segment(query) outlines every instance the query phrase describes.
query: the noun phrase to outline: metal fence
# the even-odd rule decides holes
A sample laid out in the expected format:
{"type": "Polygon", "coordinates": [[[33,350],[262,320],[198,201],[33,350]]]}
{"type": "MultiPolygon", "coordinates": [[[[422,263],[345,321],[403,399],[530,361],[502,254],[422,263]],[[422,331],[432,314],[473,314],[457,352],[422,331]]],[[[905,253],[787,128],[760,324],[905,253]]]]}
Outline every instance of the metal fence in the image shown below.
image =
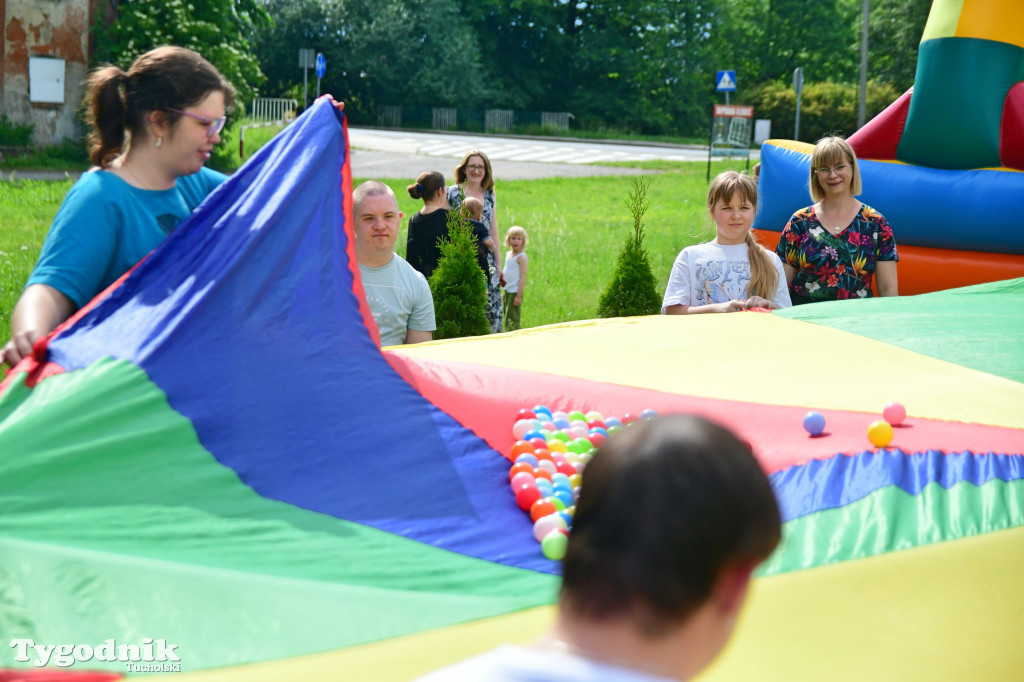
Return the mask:
{"type": "Polygon", "coordinates": [[[573,115],[567,112],[550,112],[430,107],[406,105],[380,105],[377,110],[376,124],[381,127],[398,128],[451,130],[470,132],[505,133],[555,133],[568,131],[573,115]]]}
{"type": "Polygon", "coordinates": [[[259,97],[253,99],[252,108],[248,113],[251,119],[258,122],[265,121],[282,121],[294,119],[299,105],[295,99],[285,98],[265,98],[259,97]]]}

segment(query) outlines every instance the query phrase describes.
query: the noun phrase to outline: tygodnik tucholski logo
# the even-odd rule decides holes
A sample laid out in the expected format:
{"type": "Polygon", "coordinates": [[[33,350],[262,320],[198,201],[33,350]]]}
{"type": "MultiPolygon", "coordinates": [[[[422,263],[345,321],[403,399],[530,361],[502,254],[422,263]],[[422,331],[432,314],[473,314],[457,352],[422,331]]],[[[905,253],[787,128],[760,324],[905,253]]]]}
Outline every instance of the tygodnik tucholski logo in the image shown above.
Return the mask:
{"type": "Polygon", "coordinates": [[[37,667],[44,667],[51,664],[57,667],[69,667],[75,664],[93,661],[113,662],[117,661],[125,663],[128,672],[180,672],[180,658],[175,652],[177,645],[168,643],[163,639],[143,638],[140,644],[117,644],[116,640],[109,639],[94,647],[88,644],[36,644],[31,638],[11,639],[10,647],[16,649],[14,660],[20,662],[31,662],[37,667]]]}

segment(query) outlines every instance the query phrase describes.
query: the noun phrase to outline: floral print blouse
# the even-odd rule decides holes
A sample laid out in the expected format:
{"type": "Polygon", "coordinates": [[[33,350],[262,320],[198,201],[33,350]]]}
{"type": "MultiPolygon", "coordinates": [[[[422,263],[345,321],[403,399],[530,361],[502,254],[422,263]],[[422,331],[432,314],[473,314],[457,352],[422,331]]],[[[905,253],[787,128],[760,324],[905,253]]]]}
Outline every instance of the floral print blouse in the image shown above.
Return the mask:
{"type": "Polygon", "coordinates": [[[897,250],[891,227],[880,213],[863,204],[856,217],[838,236],[832,235],[819,221],[812,205],[795,213],[785,227],[775,251],[784,262],[798,270],[790,286],[795,302],[799,299],[811,302],[871,297],[872,276],[877,261],[898,261],[897,250]]]}

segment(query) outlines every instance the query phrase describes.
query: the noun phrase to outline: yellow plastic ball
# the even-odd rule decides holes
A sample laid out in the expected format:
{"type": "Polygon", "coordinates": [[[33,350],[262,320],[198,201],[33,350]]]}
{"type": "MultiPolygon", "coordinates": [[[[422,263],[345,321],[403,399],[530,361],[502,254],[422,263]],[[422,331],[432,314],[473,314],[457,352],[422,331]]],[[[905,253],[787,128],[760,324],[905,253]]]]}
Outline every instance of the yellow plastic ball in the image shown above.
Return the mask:
{"type": "Polygon", "coordinates": [[[891,425],[885,421],[879,420],[871,423],[867,431],[867,435],[870,442],[877,447],[885,447],[892,441],[894,433],[891,425]]]}

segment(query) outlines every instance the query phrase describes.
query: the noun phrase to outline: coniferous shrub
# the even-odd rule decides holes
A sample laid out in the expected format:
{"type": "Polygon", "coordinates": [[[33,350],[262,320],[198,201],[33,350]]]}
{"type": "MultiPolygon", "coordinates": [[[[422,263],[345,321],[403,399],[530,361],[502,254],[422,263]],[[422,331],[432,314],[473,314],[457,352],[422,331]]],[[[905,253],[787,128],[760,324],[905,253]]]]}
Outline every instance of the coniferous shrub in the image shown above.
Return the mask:
{"type": "Polygon", "coordinates": [[[644,217],[650,205],[646,197],[651,181],[642,176],[633,180],[632,188],[626,203],[633,220],[633,231],[628,237],[617,259],[615,271],[611,282],[600,298],[598,310],[599,318],[622,317],[656,314],[660,311],[661,299],[656,286],[656,279],[652,273],[647,252],[644,243],[644,217]]]}
{"type": "Polygon", "coordinates": [[[477,240],[467,220],[456,210],[450,210],[447,217],[447,236],[439,238],[441,254],[437,267],[429,279],[429,283],[434,302],[436,327],[434,339],[442,339],[487,334],[491,329],[485,313],[487,301],[487,280],[477,261],[477,240]]]}

